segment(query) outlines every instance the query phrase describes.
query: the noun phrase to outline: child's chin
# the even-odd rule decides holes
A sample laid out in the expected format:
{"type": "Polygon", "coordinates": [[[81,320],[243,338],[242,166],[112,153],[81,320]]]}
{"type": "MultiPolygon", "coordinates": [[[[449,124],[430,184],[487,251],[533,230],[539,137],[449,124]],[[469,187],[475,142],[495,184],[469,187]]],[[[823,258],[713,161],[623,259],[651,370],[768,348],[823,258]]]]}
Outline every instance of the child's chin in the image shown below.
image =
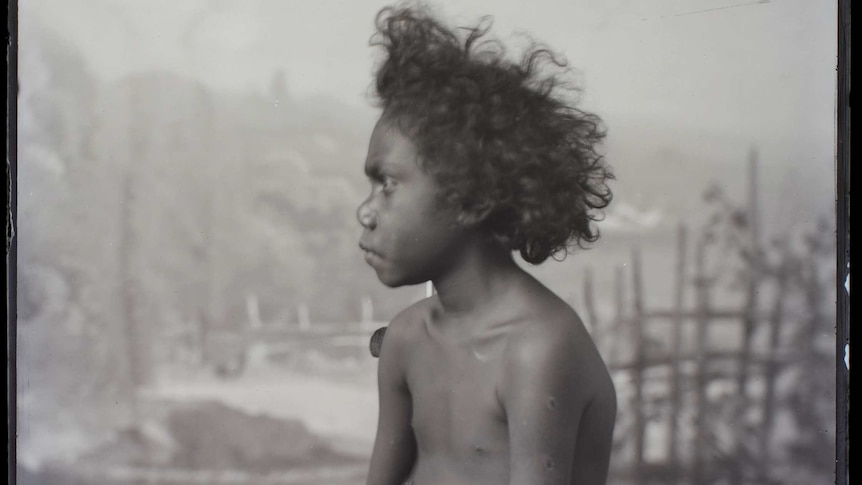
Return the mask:
{"type": "Polygon", "coordinates": [[[390,288],[396,288],[404,286],[408,284],[399,279],[389,278],[382,276],[378,274],[378,278],[381,283],[390,288]]]}
{"type": "Polygon", "coordinates": [[[378,278],[381,283],[390,288],[398,288],[398,287],[415,285],[425,281],[426,280],[416,280],[400,275],[394,275],[394,274],[382,271],[377,271],[378,278]]]}

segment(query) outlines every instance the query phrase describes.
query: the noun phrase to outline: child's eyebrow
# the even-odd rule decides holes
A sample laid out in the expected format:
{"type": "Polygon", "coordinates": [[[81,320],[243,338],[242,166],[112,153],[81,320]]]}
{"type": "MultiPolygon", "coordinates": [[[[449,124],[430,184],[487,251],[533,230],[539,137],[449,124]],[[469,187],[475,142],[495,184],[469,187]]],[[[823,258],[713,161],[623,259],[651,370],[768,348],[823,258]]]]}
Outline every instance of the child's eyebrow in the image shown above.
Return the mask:
{"type": "Polygon", "coordinates": [[[399,171],[396,165],[389,163],[385,160],[378,158],[372,158],[365,166],[365,172],[367,176],[373,178],[385,175],[396,175],[399,171]]]}

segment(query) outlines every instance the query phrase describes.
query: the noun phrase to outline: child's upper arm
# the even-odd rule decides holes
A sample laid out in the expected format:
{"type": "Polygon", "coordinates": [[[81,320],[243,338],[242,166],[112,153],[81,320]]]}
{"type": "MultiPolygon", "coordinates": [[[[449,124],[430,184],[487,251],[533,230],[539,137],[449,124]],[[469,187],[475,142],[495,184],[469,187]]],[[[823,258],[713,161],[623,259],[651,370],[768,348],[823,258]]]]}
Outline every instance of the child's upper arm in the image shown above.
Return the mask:
{"type": "Polygon", "coordinates": [[[404,348],[407,344],[404,325],[396,319],[387,328],[379,357],[378,368],[379,411],[377,433],[374,446],[367,483],[371,485],[400,484],[406,479],[412,468],[416,455],[415,440],[411,426],[412,412],[412,402],[406,380],[404,364],[404,348]]]}
{"type": "Polygon", "coordinates": [[[586,350],[564,324],[531,325],[527,330],[513,337],[507,354],[503,397],[509,430],[510,450],[510,484],[570,484],[575,456],[575,447],[581,418],[594,394],[594,389],[590,359],[579,358],[586,350]]]}

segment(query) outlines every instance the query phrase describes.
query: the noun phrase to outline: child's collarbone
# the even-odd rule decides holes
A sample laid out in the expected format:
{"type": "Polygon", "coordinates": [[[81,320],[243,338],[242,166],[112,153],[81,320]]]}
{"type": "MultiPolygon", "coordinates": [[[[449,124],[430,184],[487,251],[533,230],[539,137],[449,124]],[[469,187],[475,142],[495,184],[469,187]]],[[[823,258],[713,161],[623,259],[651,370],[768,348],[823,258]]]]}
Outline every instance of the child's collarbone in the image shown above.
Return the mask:
{"type": "Polygon", "coordinates": [[[465,339],[448,346],[437,344],[424,346],[413,355],[409,384],[413,398],[413,426],[421,446],[429,450],[467,457],[473,456],[488,459],[496,453],[506,454],[508,449],[508,434],[504,412],[499,397],[499,389],[503,368],[502,364],[506,341],[506,333],[499,333],[481,338],[465,339]]]}

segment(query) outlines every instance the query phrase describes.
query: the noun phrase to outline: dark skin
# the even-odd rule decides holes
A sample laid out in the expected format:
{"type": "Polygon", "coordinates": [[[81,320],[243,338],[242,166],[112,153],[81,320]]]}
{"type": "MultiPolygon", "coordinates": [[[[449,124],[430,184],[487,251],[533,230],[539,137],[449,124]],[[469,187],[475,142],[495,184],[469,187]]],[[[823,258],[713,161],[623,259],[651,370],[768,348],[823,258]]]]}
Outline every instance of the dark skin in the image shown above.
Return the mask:
{"type": "Polygon", "coordinates": [[[610,376],[584,325],[570,307],[516,264],[510,252],[492,242],[480,229],[482,214],[466,214],[440,208],[437,183],[418,164],[417,151],[410,139],[384,119],[378,123],[372,135],[365,167],[373,189],[356,214],[364,228],[360,244],[382,283],[392,287],[432,281],[438,293],[406,309],[389,324],[378,367],[380,414],[368,480],[368,485],[545,484],[599,485],[606,482],[616,409],[616,396],[610,376]]]}

